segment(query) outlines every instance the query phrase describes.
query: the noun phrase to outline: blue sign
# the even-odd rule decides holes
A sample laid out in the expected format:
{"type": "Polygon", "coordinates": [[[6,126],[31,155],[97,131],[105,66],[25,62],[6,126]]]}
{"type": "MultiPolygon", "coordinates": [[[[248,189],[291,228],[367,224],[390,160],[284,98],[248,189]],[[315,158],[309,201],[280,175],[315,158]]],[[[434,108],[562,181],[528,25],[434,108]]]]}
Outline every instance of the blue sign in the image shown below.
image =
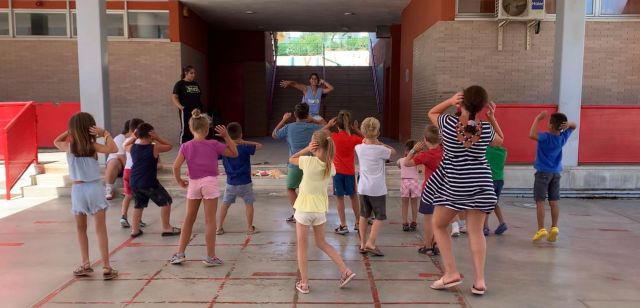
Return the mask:
{"type": "Polygon", "coordinates": [[[544,8],[544,0],[532,0],[531,9],[534,10],[543,10],[544,8]]]}

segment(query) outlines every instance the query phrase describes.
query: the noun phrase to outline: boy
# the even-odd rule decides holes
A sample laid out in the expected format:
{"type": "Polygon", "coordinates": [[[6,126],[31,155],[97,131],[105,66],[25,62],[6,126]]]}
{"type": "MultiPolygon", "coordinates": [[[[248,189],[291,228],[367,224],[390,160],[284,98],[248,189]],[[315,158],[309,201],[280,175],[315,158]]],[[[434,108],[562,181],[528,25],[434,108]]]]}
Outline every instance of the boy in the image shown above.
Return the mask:
{"type": "MultiPolygon", "coordinates": [[[[493,184],[496,196],[498,200],[504,185],[504,167],[507,155],[507,150],[502,147],[496,147],[488,146],[486,152],[486,157],[491,169],[493,184]]],[[[504,220],[499,204],[496,204],[494,211],[499,222],[499,226],[495,230],[495,235],[502,235],[508,228],[504,220]]],[[[488,224],[490,215],[487,215],[485,219],[483,231],[484,235],[487,236],[491,233],[488,224]]]]}
{"type": "Polygon", "coordinates": [[[387,190],[385,176],[385,163],[391,156],[396,154],[396,151],[391,147],[382,143],[377,139],[379,135],[380,123],[376,118],[368,117],[361,123],[361,131],[365,138],[362,144],[357,145],[355,149],[360,166],[360,176],[357,190],[360,195],[360,216],[359,220],[360,253],[364,254],[370,253],[376,256],[385,256],[376,246],[375,243],[377,236],[380,231],[386,217],[386,198],[387,190]],[[366,240],[367,230],[367,219],[373,213],[375,219],[373,223],[370,235],[368,240],[366,240]]]}
{"type": "Polygon", "coordinates": [[[538,133],[538,125],[546,116],[546,111],[542,111],[535,119],[530,130],[530,138],[537,141],[536,157],[534,167],[536,169],[534,187],[534,198],[536,202],[538,230],[532,239],[535,242],[546,236],[549,242],[555,242],[559,232],[557,225],[559,212],[560,186],[560,173],[562,169],[561,163],[562,159],[562,148],[568,140],[571,134],[576,129],[576,124],[572,122],[567,122],[567,116],[561,113],[554,113],[550,116],[549,127],[549,132],[538,133]],[[551,210],[552,226],[549,234],[545,228],[544,223],[545,214],[544,204],[547,194],[551,210]]]}
{"type": "Polygon", "coordinates": [[[242,198],[245,204],[247,225],[248,229],[247,234],[249,235],[257,233],[255,226],[253,226],[253,220],[255,196],[252,188],[250,156],[255,154],[256,150],[260,150],[262,147],[261,143],[247,141],[243,140],[242,128],[240,124],[235,121],[227,125],[227,132],[237,145],[238,156],[234,158],[221,156],[227,177],[227,181],[224,193],[223,202],[223,206],[221,210],[219,227],[215,234],[220,235],[224,234],[223,225],[229,208],[231,204],[235,203],[236,196],[242,198]]]}

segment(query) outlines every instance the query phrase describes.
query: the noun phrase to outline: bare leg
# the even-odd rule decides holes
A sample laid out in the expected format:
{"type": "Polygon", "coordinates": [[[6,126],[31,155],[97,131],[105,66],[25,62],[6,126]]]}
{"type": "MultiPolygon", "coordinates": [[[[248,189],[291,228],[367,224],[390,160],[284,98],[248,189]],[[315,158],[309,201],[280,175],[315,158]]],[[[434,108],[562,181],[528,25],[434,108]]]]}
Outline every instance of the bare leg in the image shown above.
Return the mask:
{"type": "Polygon", "coordinates": [[[411,198],[410,200],[412,215],[412,221],[413,223],[417,222],[418,210],[418,203],[417,205],[418,198],[411,198]]]}
{"type": "Polygon", "coordinates": [[[353,193],[350,197],[352,208],[356,222],[359,222],[359,202],[357,194],[353,193]]]}
{"type": "Polygon", "coordinates": [[[336,196],[337,210],[339,216],[340,224],[341,226],[345,226],[347,225],[346,220],[345,207],[344,196],[336,196]]]}
{"type": "MultiPolygon", "coordinates": [[[[377,236],[382,228],[383,224],[384,224],[384,220],[375,219],[372,226],[371,231],[371,232],[365,246],[369,248],[375,248],[377,247],[375,243],[377,236]]],[[[366,225],[366,220],[365,223],[366,225]]]]}
{"type": "Polygon", "coordinates": [[[119,159],[111,159],[107,164],[105,171],[105,184],[112,185],[113,185],[118,174],[122,169],[122,165],[119,159]]]}
{"type": "Polygon", "coordinates": [[[294,205],[297,198],[297,194],[295,189],[287,189],[288,199],[292,207],[294,205]]]}
{"type": "Polygon", "coordinates": [[[456,280],[461,276],[456,267],[455,260],[453,253],[451,237],[448,231],[449,225],[456,215],[457,211],[441,206],[436,206],[434,210],[433,220],[433,224],[435,239],[438,244],[444,265],[445,268],[443,278],[444,282],[456,280]]]}
{"type": "Polygon", "coordinates": [[[486,243],[482,228],[483,228],[483,223],[485,219],[486,213],[478,210],[469,210],[467,213],[467,220],[469,243],[469,247],[473,262],[475,274],[474,285],[477,289],[485,289],[485,280],[484,273],[486,253],[486,243]]]}
{"type": "Polygon", "coordinates": [[[423,214],[423,239],[424,245],[427,249],[433,247],[433,235],[434,237],[432,219],[433,215],[429,214],[425,214],[424,216],[423,214]]]}
{"type": "Polygon", "coordinates": [[[125,217],[129,216],[128,215],[128,211],[130,206],[131,199],[132,201],[132,196],[130,195],[125,195],[125,196],[123,199],[121,207],[121,215],[125,217]]]}
{"type": "Polygon", "coordinates": [[[408,216],[409,198],[407,197],[402,197],[401,200],[401,204],[402,222],[403,224],[407,224],[408,222],[408,216]]]}
{"type": "Polygon", "coordinates": [[[545,212],[544,205],[544,201],[536,201],[536,210],[537,216],[538,230],[544,228],[545,212]]]}
{"type": "Polygon", "coordinates": [[[359,222],[359,232],[360,244],[360,248],[363,249],[365,248],[367,231],[368,226],[367,217],[361,216],[360,215],[359,222]]]}
{"type": "Polygon", "coordinates": [[[170,223],[171,205],[172,204],[168,204],[166,205],[161,207],[161,218],[163,230],[163,232],[171,232],[173,231],[173,227],[170,223]]]}
{"type": "Polygon", "coordinates": [[[80,248],[81,255],[82,259],[82,264],[90,263],[88,247],[87,224],[87,216],[83,214],[74,215],[76,223],[77,237],[80,248]]]}
{"type": "Polygon", "coordinates": [[[184,253],[189,242],[192,232],[193,226],[197,217],[198,212],[201,201],[201,199],[187,199],[187,204],[186,213],[182,227],[180,236],[178,253],[184,253]]]}
{"type": "Polygon", "coordinates": [[[246,213],[246,219],[248,228],[246,228],[250,231],[252,230],[254,213],[254,205],[252,202],[251,204],[247,204],[245,205],[246,213]]]}
{"type": "Polygon", "coordinates": [[[207,253],[208,256],[212,257],[216,256],[215,250],[216,236],[216,214],[217,208],[218,198],[213,199],[205,199],[204,202],[205,224],[205,238],[207,253]]]}
{"type": "Polygon", "coordinates": [[[552,226],[553,227],[557,227],[559,214],[559,201],[549,201],[549,204],[551,208],[552,226]]]}
{"type": "Polygon", "coordinates": [[[499,222],[499,224],[501,224],[505,223],[504,218],[502,214],[501,208],[497,203],[496,206],[494,210],[496,216],[499,222]]]}
{"type": "Polygon", "coordinates": [[[220,209],[220,220],[218,226],[218,230],[223,229],[224,222],[226,218],[230,205],[231,204],[223,204],[223,205],[220,209]]]}
{"type": "Polygon", "coordinates": [[[94,219],[96,231],[97,236],[102,259],[103,261],[103,267],[110,268],[109,254],[108,243],[108,237],[106,223],[106,215],[105,210],[100,210],[94,214],[94,219]]]}
{"type": "Polygon", "coordinates": [[[144,208],[136,208],[134,207],[131,224],[131,234],[134,235],[139,233],[140,231],[140,223],[144,208]]]}
{"type": "Polygon", "coordinates": [[[307,257],[308,235],[308,228],[309,226],[301,224],[298,221],[296,224],[297,246],[297,257],[298,265],[301,276],[301,280],[303,284],[308,284],[308,262],[307,257]]]}
{"type": "Polygon", "coordinates": [[[320,224],[322,225],[313,226],[316,246],[323,251],[326,255],[330,257],[333,262],[337,265],[341,273],[343,273],[347,270],[347,266],[343,260],[334,248],[334,247],[327,243],[325,239],[325,233],[324,229],[325,224],[320,224]]]}

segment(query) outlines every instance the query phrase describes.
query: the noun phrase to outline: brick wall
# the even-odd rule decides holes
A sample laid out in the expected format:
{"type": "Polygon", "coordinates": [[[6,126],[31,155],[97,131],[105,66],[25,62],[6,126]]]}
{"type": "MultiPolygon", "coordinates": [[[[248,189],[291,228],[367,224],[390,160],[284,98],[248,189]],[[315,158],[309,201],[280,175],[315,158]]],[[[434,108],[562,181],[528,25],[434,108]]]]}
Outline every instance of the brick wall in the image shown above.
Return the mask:
{"type": "MultiPolygon", "coordinates": [[[[498,103],[552,103],[552,95],[555,22],[542,22],[540,34],[533,36],[531,50],[525,50],[525,25],[521,23],[509,23],[504,30],[503,51],[497,51],[497,29],[495,21],[442,21],[433,26],[415,39],[413,53],[412,138],[418,138],[427,122],[426,111],[439,102],[465,87],[474,84],[479,84],[486,88],[491,98],[498,103]]],[[[640,22],[594,22],[586,24],[585,60],[583,86],[583,104],[640,104],[640,22]]]]}
{"type": "MultiPolygon", "coordinates": [[[[112,113],[112,131],[120,131],[125,120],[134,117],[140,117],[153,124],[162,135],[177,143],[179,133],[178,129],[179,122],[176,109],[172,106],[170,98],[172,87],[179,78],[180,70],[180,44],[164,42],[125,42],[109,41],[108,46],[111,109],[112,113]]],[[[0,46],[0,68],[0,101],[25,101],[29,100],[58,102],[65,101],[79,101],[77,50],[76,40],[3,40],[0,46]]]]}

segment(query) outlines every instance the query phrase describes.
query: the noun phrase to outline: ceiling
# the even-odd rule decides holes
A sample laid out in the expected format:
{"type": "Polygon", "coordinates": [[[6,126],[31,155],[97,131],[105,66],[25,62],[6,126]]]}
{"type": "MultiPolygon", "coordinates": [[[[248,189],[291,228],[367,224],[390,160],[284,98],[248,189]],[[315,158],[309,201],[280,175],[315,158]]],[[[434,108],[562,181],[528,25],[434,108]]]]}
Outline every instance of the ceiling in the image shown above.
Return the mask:
{"type": "Polygon", "coordinates": [[[399,23],[402,10],[407,6],[410,0],[180,0],[199,15],[214,28],[239,30],[321,32],[375,32],[377,25],[389,25],[395,23],[399,23]],[[346,17],[345,12],[351,12],[356,14],[346,17]],[[252,11],[256,14],[246,14],[245,11],[252,11]]]}

